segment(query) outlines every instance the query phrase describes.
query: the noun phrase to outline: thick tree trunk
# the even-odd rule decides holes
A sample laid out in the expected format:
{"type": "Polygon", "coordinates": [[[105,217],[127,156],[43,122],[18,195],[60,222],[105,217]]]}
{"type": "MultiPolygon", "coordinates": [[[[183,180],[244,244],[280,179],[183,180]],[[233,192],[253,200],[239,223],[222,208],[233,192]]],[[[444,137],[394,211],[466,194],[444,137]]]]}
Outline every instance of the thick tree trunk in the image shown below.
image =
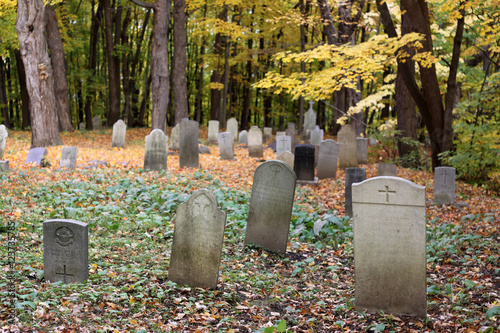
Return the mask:
{"type": "Polygon", "coordinates": [[[173,17],[174,22],[173,27],[174,40],[173,69],[172,77],[173,83],[174,106],[175,118],[175,124],[180,123],[183,118],[189,118],[186,72],[187,57],[186,40],[187,39],[185,26],[186,22],[185,7],[185,0],[174,0],[173,17]]]}
{"type": "Polygon", "coordinates": [[[18,7],[16,28],[20,46],[20,52],[26,71],[27,87],[30,98],[31,106],[32,147],[43,147],[63,144],[58,129],[58,119],[55,102],[53,82],[53,74],[44,33],[44,22],[45,12],[44,5],[42,0],[18,0],[18,7]]]}
{"type": "Polygon", "coordinates": [[[228,38],[226,35],[225,40],[225,57],[224,68],[223,83],[224,85],[222,99],[222,104],[220,120],[220,128],[226,128],[227,108],[227,104],[229,85],[229,67],[230,48],[231,44],[228,42],[228,38]]]}
{"type": "MultiPolygon", "coordinates": [[[[211,120],[219,120],[220,113],[221,99],[221,89],[217,88],[211,88],[211,120]]],[[[222,37],[221,33],[217,33],[215,37],[214,48],[214,55],[218,58],[218,62],[220,65],[220,60],[223,54],[222,51],[222,37]]],[[[221,84],[221,76],[219,68],[219,64],[213,71],[211,78],[211,84],[221,84]]],[[[227,21],[227,16],[228,8],[226,4],[225,4],[222,9],[217,18],[222,21],[227,21]]]]}
{"type": "Polygon", "coordinates": [[[129,59],[131,52],[127,33],[131,15],[131,10],[130,6],[127,10],[125,17],[123,21],[123,26],[121,30],[121,45],[123,49],[130,50],[123,53],[122,60],[122,80],[124,99],[124,104],[122,112],[122,119],[125,119],[128,123],[129,128],[133,123],[129,122],[131,110],[131,101],[130,80],[130,76],[129,59]]]}
{"type": "Polygon", "coordinates": [[[4,106],[0,106],[1,110],[1,114],[3,118],[3,123],[7,128],[11,128],[9,113],[7,97],[6,81],[5,70],[5,64],[2,57],[0,57],[0,103],[4,106]]]}
{"type": "Polygon", "coordinates": [[[26,77],[26,73],[23,61],[21,56],[21,52],[17,48],[14,52],[16,57],[16,61],[18,72],[19,82],[21,94],[22,119],[22,129],[24,130],[31,126],[31,116],[30,111],[31,107],[30,98],[27,87],[26,77]]]}
{"type": "Polygon", "coordinates": [[[244,98],[243,105],[243,109],[241,117],[241,129],[245,129],[245,130],[249,128],[249,122],[251,99],[251,93],[252,71],[252,55],[253,41],[250,37],[247,42],[247,45],[249,57],[246,64],[246,78],[244,84],[243,92],[244,98]]]}
{"type": "Polygon", "coordinates": [[[109,110],[107,118],[107,126],[112,126],[120,117],[120,68],[119,59],[115,52],[115,42],[113,36],[113,24],[114,18],[111,14],[113,10],[110,4],[110,0],[102,0],[104,13],[105,24],[106,51],[108,62],[108,78],[109,100],[109,110]]]}

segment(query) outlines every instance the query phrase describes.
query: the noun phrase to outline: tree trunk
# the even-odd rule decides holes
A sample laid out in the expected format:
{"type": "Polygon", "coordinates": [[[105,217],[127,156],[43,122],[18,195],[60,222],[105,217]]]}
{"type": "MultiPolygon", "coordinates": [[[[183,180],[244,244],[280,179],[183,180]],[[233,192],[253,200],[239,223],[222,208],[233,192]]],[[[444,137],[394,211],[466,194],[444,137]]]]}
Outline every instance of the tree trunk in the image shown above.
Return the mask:
{"type": "Polygon", "coordinates": [[[189,118],[188,103],[188,99],[186,73],[187,56],[186,41],[187,38],[185,24],[186,24],[185,5],[185,0],[174,0],[173,17],[174,22],[173,27],[174,40],[173,69],[172,77],[173,81],[174,108],[175,116],[175,124],[180,123],[183,118],[189,118]]]}
{"type": "MultiPolygon", "coordinates": [[[[300,10],[302,18],[300,28],[300,38],[301,52],[305,52],[306,37],[305,34],[305,26],[304,22],[306,15],[304,0],[300,0],[300,10]]],[[[304,115],[304,105],[305,103],[304,96],[299,96],[299,103],[298,110],[299,108],[298,127],[298,132],[305,136],[306,132],[303,127],[304,115]]],[[[301,61],[301,73],[305,73],[306,70],[304,61],[301,61]]],[[[304,79],[302,79],[302,84],[304,84],[304,79]]]]}
{"type": "Polygon", "coordinates": [[[16,49],[14,52],[16,57],[16,61],[18,73],[21,96],[22,118],[22,129],[24,130],[31,126],[31,118],[30,111],[31,107],[30,98],[27,87],[26,77],[26,73],[23,61],[21,56],[21,52],[16,49]]]}
{"type": "Polygon", "coordinates": [[[246,65],[246,82],[243,83],[244,86],[243,91],[244,98],[243,107],[243,111],[241,117],[241,129],[245,129],[245,130],[249,128],[249,122],[251,99],[251,93],[252,71],[252,55],[253,41],[250,37],[247,42],[248,52],[249,56],[246,65]]]}
{"type": "MultiPolygon", "coordinates": [[[[211,120],[219,120],[221,101],[221,89],[217,88],[211,88],[211,120]]],[[[222,56],[222,37],[221,33],[217,33],[215,37],[214,48],[214,55],[219,59],[218,61],[219,63],[222,56]]],[[[221,76],[219,68],[218,64],[211,76],[211,84],[221,84],[221,76]]],[[[225,3],[223,7],[217,18],[222,21],[227,21],[227,16],[228,8],[225,3]]]]}
{"type": "Polygon", "coordinates": [[[106,122],[108,126],[113,126],[116,121],[120,118],[120,68],[119,59],[115,52],[115,42],[113,36],[113,24],[114,18],[111,14],[113,10],[110,4],[110,0],[102,0],[104,13],[105,24],[106,51],[108,62],[108,78],[109,100],[109,110],[106,122]]]}
{"type": "Polygon", "coordinates": [[[32,147],[43,147],[63,144],[59,134],[58,127],[58,119],[55,102],[53,82],[53,74],[44,33],[44,24],[45,12],[44,5],[42,0],[19,0],[17,14],[16,27],[20,48],[20,53],[26,70],[27,88],[30,98],[31,106],[30,110],[31,114],[32,147]]]}
{"type": "Polygon", "coordinates": [[[1,114],[3,118],[3,123],[7,128],[11,128],[9,113],[7,96],[6,83],[5,68],[5,64],[2,57],[0,57],[0,102],[1,114]]]}
{"type": "Polygon", "coordinates": [[[225,60],[223,80],[224,87],[223,90],[222,101],[222,105],[220,121],[220,127],[222,128],[226,128],[227,108],[228,89],[230,88],[228,87],[229,81],[229,65],[230,49],[231,45],[228,41],[229,39],[226,35],[225,40],[225,60]]]}

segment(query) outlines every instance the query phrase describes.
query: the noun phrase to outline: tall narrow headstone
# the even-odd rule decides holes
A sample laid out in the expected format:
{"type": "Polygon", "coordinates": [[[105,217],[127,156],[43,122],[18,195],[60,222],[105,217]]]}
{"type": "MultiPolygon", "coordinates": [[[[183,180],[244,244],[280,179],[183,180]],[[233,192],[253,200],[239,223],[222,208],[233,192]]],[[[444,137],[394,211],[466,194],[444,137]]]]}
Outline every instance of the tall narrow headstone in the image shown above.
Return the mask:
{"type": "Polygon", "coordinates": [[[253,244],[281,254],[285,254],[286,250],[296,183],[296,176],[294,172],[286,163],[276,160],[263,162],[255,171],[254,176],[245,240],[245,245],[253,244]]]}
{"type": "Polygon", "coordinates": [[[101,118],[99,116],[95,116],[94,118],[93,116],[93,129],[96,130],[100,130],[102,127],[101,122],[101,118]]]}
{"type": "Polygon", "coordinates": [[[262,131],[256,126],[252,126],[248,134],[248,144],[249,156],[252,157],[263,157],[263,152],[262,131]]]}
{"type": "Polygon", "coordinates": [[[47,149],[42,147],[38,147],[40,148],[31,148],[26,159],[25,164],[30,163],[35,163],[40,166],[44,167],[45,166],[44,159],[47,155],[48,153],[47,149]]]}
{"type": "Polygon", "coordinates": [[[74,169],[76,168],[76,164],[78,151],[78,147],[72,146],[74,147],[63,147],[62,149],[60,163],[60,168],[74,169]]]}
{"type": "Polygon", "coordinates": [[[353,217],[352,204],[352,184],[361,182],[366,179],[366,168],[346,168],[345,189],[345,216],[353,217]]]}
{"type": "Polygon", "coordinates": [[[215,289],[217,285],[224,237],[224,231],[226,220],[226,213],[219,207],[215,195],[206,189],[199,189],[187,201],[179,205],[176,212],[174,233],[168,279],[181,285],[187,285],[194,287],[210,288],[215,289]]]}
{"type": "Polygon", "coordinates": [[[309,101],[310,106],[308,111],[304,114],[304,120],[303,137],[309,138],[310,132],[311,131],[315,128],[317,116],[315,111],[313,109],[314,101],[309,101]]]}
{"type": "Polygon", "coordinates": [[[389,163],[379,163],[378,166],[378,176],[389,176],[396,177],[397,170],[397,166],[395,164],[389,163]]]}
{"type": "Polygon", "coordinates": [[[86,223],[74,220],[58,219],[45,221],[43,225],[44,270],[44,278],[46,281],[53,282],[61,281],[65,283],[78,282],[85,282],[88,278],[88,227],[86,223]]]}
{"type": "Polygon", "coordinates": [[[456,169],[452,167],[435,167],[434,184],[434,202],[437,204],[449,204],[454,202],[455,194],[455,185],[456,169]]]}
{"type": "Polygon", "coordinates": [[[230,160],[234,159],[234,146],[231,133],[229,132],[223,132],[218,134],[218,139],[220,155],[220,158],[224,160],[228,159],[230,160]]]}
{"type": "Polygon", "coordinates": [[[158,171],[162,170],[167,169],[168,145],[168,137],[164,134],[162,130],[158,129],[153,129],[149,135],[145,137],[145,146],[144,169],[147,170],[153,170],[158,171]]]}
{"type": "Polygon", "coordinates": [[[353,225],[354,239],[355,295],[355,305],[357,310],[377,313],[382,312],[426,317],[426,218],[425,187],[419,186],[405,179],[394,177],[376,177],[352,186],[354,221],[353,225]]]}
{"type": "Polygon", "coordinates": [[[358,166],[357,153],[357,146],[356,135],[354,129],[349,125],[347,124],[342,127],[338,133],[339,153],[339,169],[344,169],[358,166]]]}
{"type": "Polygon", "coordinates": [[[285,151],[290,151],[291,153],[291,137],[287,136],[277,136],[276,139],[276,152],[277,156],[279,156],[285,151]]]}
{"type": "Polygon", "coordinates": [[[357,154],[358,164],[367,164],[368,162],[368,139],[359,137],[357,139],[356,137],[357,145],[357,154]]]}
{"type": "Polygon", "coordinates": [[[173,150],[174,151],[178,151],[180,146],[180,123],[176,125],[175,125],[172,130],[171,132],[169,145],[169,149],[173,150]]]}
{"type": "Polygon", "coordinates": [[[119,119],[113,126],[112,143],[112,147],[119,147],[123,148],[125,146],[126,130],[127,127],[123,120],[119,119]]]}
{"type": "Polygon", "coordinates": [[[315,175],[314,162],[315,164],[315,146],[308,144],[301,144],[296,146],[295,151],[294,166],[294,170],[297,176],[297,184],[302,185],[318,185],[318,179],[315,175]]]}
{"type": "Polygon", "coordinates": [[[208,124],[208,141],[211,143],[217,143],[218,141],[217,136],[219,132],[219,121],[215,120],[210,120],[208,124]]]}
{"type": "Polygon", "coordinates": [[[310,144],[315,145],[320,145],[323,140],[324,131],[319,128],[319,126],[315,126],[315,128],[311,131],[311,135],[310,144]]]}
{"type": "Polygon", "coordinates": [[[0,125],[0,160],[3,160],[4,150],[5,152],[6,140],[7,136],[8,138],[8,133],[5,126],[4,124],[0,125]]]}
{"type": "Polygon", "coordinates": [[[294,156],[291,152],[287,151],[283,151],[277,158],[277,159],[286,163],[293,171],[294,165],[294,156]]]}
{"type": "Polygon", "coordinates": [[[272,138],[272,128],[270,127],[264,127],[263,133],[264,137],[265,142],[266,141],[272,138]]]}
{"type": "Polygon", "coordinates": [[[338,160],[339,146],[334,140],[328,139],[321,142],[319,150],[319,154],[317,166],[317,175],[318,179],[336,178],[337,164],[338,160]]]}
{"type": "Polygon", "coordinates": [[[238,141],[238,121],[234,118],[230,118],[227,122],[227,131],[230,132],[234,143],[238,141]]]}
{"type": "Polygon", "coordinates": [[[248,143],[248,132],[245,130],[244,130],[240,132],[239,137],[239,144],[242,144],[247,145],[248,143]]]}
{"type": "Polygon", "coordinates": [[[179,167],[198,168],[199,166],[199,123],[194,120],[183,119],[179,125],[179,138],[180,136],[179,144],[179,167]]]}

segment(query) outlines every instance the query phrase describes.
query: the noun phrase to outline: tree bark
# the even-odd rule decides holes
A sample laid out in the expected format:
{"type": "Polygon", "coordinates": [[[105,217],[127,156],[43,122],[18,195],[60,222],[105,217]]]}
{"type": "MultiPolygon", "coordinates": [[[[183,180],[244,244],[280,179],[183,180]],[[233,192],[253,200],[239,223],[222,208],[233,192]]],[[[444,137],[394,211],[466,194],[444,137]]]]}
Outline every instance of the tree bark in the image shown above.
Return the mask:
{"type": "MultiPolygon", "coordinates": [[[[211,120],[219,120],[221,101],[221,90],[218,88],[211,88],[211,120]]],[[[218,61],[220,64],[220,60],[223,54],[222,51],[222,35],[219,31],[215,36],[214,49],[214,55],[219,59],[218,61]]],[[[211,84],[221,84],[221,76],[218,63],[218,65],[213,71],[211,77],[211,84]]],[[[223,8],[218,15],[218,19],[222,21],[227,21],[227,16],[228,8],[226,4],[224,4],[223,8]]]]}
{"type": "Polygon", "coordinates": [[[20,89],[21,93],[22,121],[22,129],[24,130],[31,126],[30,104],[30,98],[27,87],[26,77],[26,73],[23,61],[21,56],[21,52],[17,48],[14,52],[16,57],[16,61],[18,73],[20,89]]]}
{"type": "Polygon", "coordinates": [[[0,102],[1,114],[3,118],[3,123],[7,128],[11,128],[9,113],[7,96],[6,83],[5,68],[5,64],[2,57],[0,57],[0,102]]]}
{"type": "Polygon", "coordinates": [[[109,100],[109,109],[107,119],[107,126],[113,126],[116,121],[120,118],[120,65],[118,56],[115,53],[115,41],[113,37],[113,26],[114,18],[111,14],[112,10],[110,3],[110,0],[102,0],[104,13],[105,23],[106,50],[108,62],[108,78],[109,100]]]}
{"type": "Polygon", "coordinates": [[[250,37],[247,42],[248,54],[248,59],[246,63],[246,79],[243,83],[244,86],[243,91],[244,98],[243,105],[243,109],[241,117],[241,129],[245,129],[245,130],[249,128],[249,121],[251,100],[251,96],[252,90],[251,92],[252,72],[252,55],[253,41],[250,37]]]}
{"type": "Polygon", "coordinates": [[[172,77],[173,81],[174,108],[175,116],[175,124],[180,123],[183,118],[189,118],[187,84],[186,73],[187,58],[186,39],[186,27],[185,0],[174,0],[173,17],[174,22],[173,27],[174,40],[173,69],[172,77]]]}
{"type": "Polygon", "coordinates": [[[128,122],[130,118],[131,110],[131,98],[130,81],[130,77],[129,58],[131,53],[130,50],[130,46],[128,37],[128,33],[127,33],[131,15],[131,9],[130,6],[127,10],[125,17],[122,24],[123,26],[121,30],[121,45],[123,49],[127,49],[128,51],[123,53],[122,58],[122,83],[123,87],[124,103],[122,113],[122,119],[126,119],[128,123],[128,127],[132,126],[132,122],[128,122]]]}

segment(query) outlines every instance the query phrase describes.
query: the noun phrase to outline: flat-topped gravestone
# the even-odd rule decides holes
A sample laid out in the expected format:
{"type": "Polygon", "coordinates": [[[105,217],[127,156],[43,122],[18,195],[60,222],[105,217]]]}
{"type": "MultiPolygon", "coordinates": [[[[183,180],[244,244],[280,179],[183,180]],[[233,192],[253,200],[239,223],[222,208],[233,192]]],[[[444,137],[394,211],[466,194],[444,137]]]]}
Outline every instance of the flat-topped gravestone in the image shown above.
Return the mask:
{"type": "Polygon", "coordinates": [[[353,217],[352,204],[352,184],[361,182],[366,179],[366,168],[346,168],[345,189],[345,216],[353,217]]]}
{"type": "Polygon", "coordinates": [[[247,145],[248,143],[248,133],[246,130],[242,130],[239,135],[239,139],[238,143],[241,144],[247,145]]]}
{"type": "Polygon", "coordinates": [[[285,151],[278,155],[277,159],[286,163],[293,171],[294,165],[294,156],[291,152],[287,151],[285,151]]]}
{"type": "Polygon", "coordinates": [[[270,127],[264,127],[263,134],[266,141],[270,139],[271,137],[272,139],[272,128],[270,127]]]}
{"type": "Polygon", "coordinates": [[[294,170],[297,176],[297,184],[302,185],[318,185],[318,179],[315,175],[314,162],[315,164],[315,146],[308,144],[300,144],[295,147],[294,170]]]}
{"type": "Polygon", "coordinates": [[[308,110],[304,115],[304,126],[303,133],[307,138],[309,134],[316,126],[316,121],[317,117],[316,113],[313,109],[314,101],[309,101],[310,106],[308,110]]]}
{"type": "Polygon", "coordinates": [[[262,131],[256,126],[252,126],[248,134],[248,144],[249,156],[252,157],[263,157],[263,152],[262,131]]]}
{"type": "Polygon", "coordinates": [[[434,184],[434,202],[437,204],[450,204],[454,202],[455,196],[455,185],[456,169],[452,167],[435,167],[434,184]]]}
{"type": "Polygon", "coordinates": [[[123,120],[119,119],[113,126],[112,143],[112,147],[119,147],[123,148],[125,146],[126,130],[127,127],[123,120]]]}
{"type": "Polygon", "coordinates": [[[53,282],[61,281],[65,283],[78,282],[85,282],[88,278],[88,227],[86,223],[68,219],[56,219],[43,222],[44,272],[44,278],[46,281],[53,282]]]}
{"type": "Polygon", "coordinates": [[[315,145],[320,145],[323,140],[324,133],[325,132],[318,127],[320,126],[315,126],[315,127],[311,132],[310,144],[315,145]]]}
{"type": "Polygon", "coordinates": [[[280,136],[284,136],[288,135],[286,133],[286,131],[277,131],[276,134],[276,138],[280,136]]]}
{"type": "Polygon", "coordinates": [[[358,164],[367,164],[368,162],[368,139],[359,137],[357,139],[356,137],[357,147],[357,154],[358,164]]]}
{"type": "Polygon", "coordinates": [[[255,171],[254,176],[246,231],[245,242],[248,245],[253,244],[281,254],[285,254],[287,243],[295,190],[296,182],[296,176],[294,172],[285,162],[274,160],[262,163],[255,171]]]}
{"type": "Polygon", "coordinates": [[[94,118],[93,116],[93,129],[96,130],[100,130],[102,127],[101,122],[101,118],[99,116],[95,116],[94,118]]]}
{"type": "Polygon", "coordinates": [[[167,169],[168,145],[168,138],[161,129],[153,129],[149,135],[145,137],[145,146],[144,169],[147,170],[153,170],[158,171],[162,170],[167,169]]]}
{"type": "Polygon", "coordinates": [[[375,177],[352,186],[354,220],[353,224],[354,240],[355,288],[355,305],[357,310],[378,313],[382,310],[386,313],[401,314],[426,317],[426,220],[425,187],[419,186],[407,180],[396,177],[375,177]]]}
{"type": "Polygon", "coordinates": [[[321,142],[320,146],[317,167],[317,175],[318,179],[336,178],[337,165],[338,159],[339,147],[338,143],[330,139],[328,139],[321,142]]]}
{"type": "Polygon", "coordinates": [[[220,158],[224,160],[228,159],[230,160],[234,159],[234,150],[232,136],[230,132],[223,132],[218,134],[218,139],[220,155],[220,158]]]}
{"type": "Polygon", "coordinates": [[[276,152],[277,156],[279,156],[285,151],[292,151],[291,146],[291,137],[287,136],[277,136],[276,139],[276,152]]]}
{"type": "Polygon", "coordinates": [[[389,163],[379,163],[378,166],[378,176],[389,176],[396,177],[397,170],[397,166],[395,164],[389,163]]]}
{"type": "Polygon", "coordinates": [[[357,145],[356,134],[354,130],[350,125],[347,124],[342,127],[338,133],[339,153],[339,169],[344,169],[358,166],[357,153],[357,145]]]}
{"type": "Polygon", "coordinates": [[[42,147],[40,148],[31,148],[26,159],[25,164],[30,163],[35,163],[40,166],[44,167],[45,166],[44,159],[48,153],[47,149],[42,147]]]}
{"type": "Polygon", "coordinates": [[[6,140],[7,136],[8,138],[8,133],[5,126],[4,124],[0,125],[0,160],[3,160],[4,150],[5,152],[6,140]]]}
{"type": "Polygon", "coordinates": [[[0,172],[4,172],[9,171],[9,161],[7,160],[3,160],[1,161],[0,162],[0,172]]]}
{"type": "Polygon", "coordinates": [[[198,168],[199,166],[199,124],[196,120],[183,119],[179,125],[180,129],[179,152],[179,167],[198,168]]]}
{"type": "Polygon", "coordinates": [[[217,143],[218,141],[217,134],[218,136],[219,130],[219,121],[215,120],[210,120],[208,124],[208,141],[211,143],[217,143]]]}
{"type": "Polygon", "coordinates": [[[179,150],[180,142],[179,144],[180,136],[180,122],[179,124],[175,125],[171,132],[169,145],[169,149],[170,149],[174,151],[178,151],[179,150]]]}
{"type": "Polygon", "coordinates": [[[179,205],[176,212],[174,233],[168,279],[178,284],[194,287],[210,288],[215,289],[217,285],[224,237],[224,231],[226,220],[226,213],[219,207],[215,195],[206,189],[199,189],[187,201],[179,205]]]}
{"type": "Polygon", "coordinates": [[[78,151],[78,147],[73,146],[71,147],[63,147],[62,149],[60,163],[60,168],[74,169],[76,168],[76,164],[78,151]]]}
{"type": "Polygon", "coordinates": [[[232,137],[233,141],[234,142],[238,141],[238,121],[234,118],[230,118],[227,122],[227,132],[230,132],[232,137]]]}

